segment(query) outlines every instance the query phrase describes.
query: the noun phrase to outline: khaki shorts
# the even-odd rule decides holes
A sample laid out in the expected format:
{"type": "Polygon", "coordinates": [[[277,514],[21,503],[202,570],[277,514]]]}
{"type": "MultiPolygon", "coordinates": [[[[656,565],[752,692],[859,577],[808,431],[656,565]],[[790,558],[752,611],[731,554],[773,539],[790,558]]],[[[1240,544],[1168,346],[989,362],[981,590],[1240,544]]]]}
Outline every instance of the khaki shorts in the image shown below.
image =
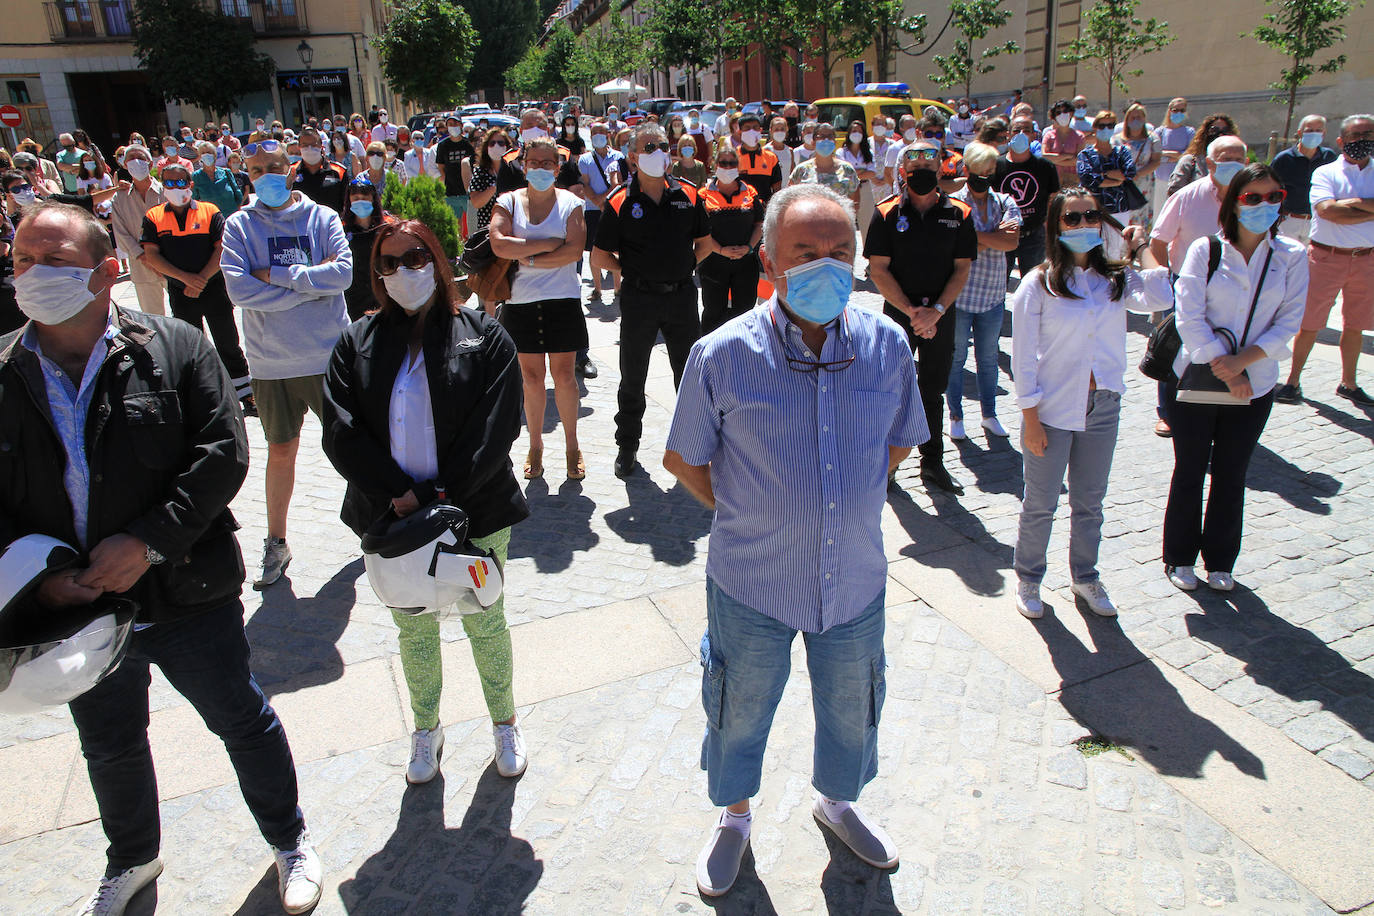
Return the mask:
{"type": "Polygon", "coordinates": [[[265,436],[269,444],[284,444],[299,438],[307,408],[322,418],[323,400],[323,374],[285,379],[252,379],[252,391],[265,436]]]}

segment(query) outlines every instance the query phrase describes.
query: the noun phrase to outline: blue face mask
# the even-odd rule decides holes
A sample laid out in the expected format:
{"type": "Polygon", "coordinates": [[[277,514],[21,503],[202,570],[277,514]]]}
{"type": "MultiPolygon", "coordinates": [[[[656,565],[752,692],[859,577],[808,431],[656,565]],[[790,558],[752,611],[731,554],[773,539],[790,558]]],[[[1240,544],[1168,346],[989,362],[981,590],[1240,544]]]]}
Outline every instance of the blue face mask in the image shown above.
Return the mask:
{"type": "Polygon", "coordinates": [[[359,218],[365,219],[371,217],[374,211],[374,205],[372,201],[368,200],[355,200],[350,202],[349,206],[352,213],[359,218]]]}
{"type": "Polygon", "coordinates": [[[301,160],[301,156],[297,155],[288,155],[288,159],[291,164],[298,164],[301,160]]]}
{"type": "Polygon", "coordinates": [[[604,135],[592,135],[591,140],[592,145],[594,148],[599,150],[604,148],[607,144],[607,137],[604,135]]]}
{"type": "Polygon", "coordinates": [[[1310,131],[1301,133],[1300,142],[1303,147],[1309,149],[1315,149],[1319,147],[1324,137],[1324,133],[1319,131],[1310,131]]]}
{"type": "Polygon", "coordinates": [[[794,314],[807,321],[823,325],[837,318],[845,310],[853,285],[853,269],[851,264],[832,258],[821,258],[790,269],[783,274],[786,281],[786,297],[783,301],[794,314]]]}
{"type": "Polygon", "coordinates": [[[818,154],[824,156],[832,156],[837,148],[836,141],[831,139],[816,140],[815,149],[818,154]]]}
{"type": "Polygon", "coordinates": [[[1231,182],[1239,172],[1245,168],[1245,164],[1240,162],[1219,162],[1214,165],[1213,176],[1219,186],[1223,189],[1227,188],[1231,182]]]}
{"type": "Polygon", "coordinates": [[[1263,203],[1250,206],[1239,206],[1238,211],[1238,221],[1248,231],[1258,234],[1263,234],[1269,231],[1278,218],[1280,210],[1280,203],[1263,203]]]}
{"type": "Polygon", "coordinates": [[[1058,240],[1073,253],[1088,253],[1102,244],[1102,235],[1099,227],[1083,226],[1062,231],[1058,240]]]}
{"type": "Polygon", "coordinates": [[[1170,121],[1174,126],[1179,126],[1185,123],[1187,119],[1187,112],[1175,111],[1169,114],[1170,121]]]}
{"type": "Polygon", "coordinates": [[[275,173],[265,173],[253,182],[253,189],[258,198],[267,206],[273,208],[282,206],[290,200],[291,193],[287,183],[287,175],[275,173]]]}
{"type": "Polygon", "coordinates": [[[543,169],[531,169],[526,172],[526,177],[530,186],[535,190],[541,192],[546,191],[553,187],[556,178],[556,174],[553,170],[543,169]]]}
{"type": "Polygon", "coordinates": [[[1010,151],[1019,154],[1023,154],[1029,151],[1031,147],[1031,140],[1026,134],[1018,133],[1011,138],[1009,144],[1010,151]]]}
{"type": "Polygon", "coordinates": [[[1110,142],[1114,133],[1114,127],[1103,127],[1105,128],[1100,128],[1095,131],[1096,138],[1101,142],[1110,142]]]}

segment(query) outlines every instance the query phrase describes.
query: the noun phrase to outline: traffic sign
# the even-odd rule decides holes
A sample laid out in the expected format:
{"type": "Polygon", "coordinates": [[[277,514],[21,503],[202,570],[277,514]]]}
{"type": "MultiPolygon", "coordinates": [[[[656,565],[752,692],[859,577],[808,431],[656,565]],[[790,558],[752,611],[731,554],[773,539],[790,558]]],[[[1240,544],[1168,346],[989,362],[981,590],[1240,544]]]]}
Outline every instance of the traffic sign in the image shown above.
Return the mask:
{"type": "Polygon", "coordinates": [[[853,66],[854,85],[857,86],[865,81],[864,77],[865,67],[863,61],[858,61],[853,66]]]}
{"type": "Polygon", "coordinates": [[[9,127],[18,127],[22,122],[22,115],[19,109],[13,105],[6,104],[0,107],[0,124],[9,127]]]}

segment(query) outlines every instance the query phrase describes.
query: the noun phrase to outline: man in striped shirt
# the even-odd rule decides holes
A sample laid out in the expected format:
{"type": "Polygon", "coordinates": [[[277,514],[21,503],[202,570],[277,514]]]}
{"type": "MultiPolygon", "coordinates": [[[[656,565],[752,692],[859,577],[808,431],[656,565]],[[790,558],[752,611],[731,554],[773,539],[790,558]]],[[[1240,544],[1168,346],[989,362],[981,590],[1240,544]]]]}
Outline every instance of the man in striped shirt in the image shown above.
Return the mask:
{"type": "Polygon", "coordinates": [[[886,562],[880,523],[889,472],[929,435],[905,334],[892,320],[876,312],[847,307],[854,255],[853,205],[828,187],[799,183],[774,194],[765,217],[761,265],[778,292],[766,304],[722,326],[693,345],[679,391],[663,464],[704,504],[715,510],[707,568],[708,627],[702,642],[703,700],[708,722],[702,753],[711,801],[725,808],[697,862],[697,887],[708,897],[726,893],[735,880],[750,830],[750,799],[760,788],[763,749],[790,670],[790,645],[799,630],[806,643],[816,722],[813,815],[861,858],[879,868],[895,866],[898,852],[887,834],[851,805],[876,773],[876,731],[885,691],[883,645],[886,562]]]}

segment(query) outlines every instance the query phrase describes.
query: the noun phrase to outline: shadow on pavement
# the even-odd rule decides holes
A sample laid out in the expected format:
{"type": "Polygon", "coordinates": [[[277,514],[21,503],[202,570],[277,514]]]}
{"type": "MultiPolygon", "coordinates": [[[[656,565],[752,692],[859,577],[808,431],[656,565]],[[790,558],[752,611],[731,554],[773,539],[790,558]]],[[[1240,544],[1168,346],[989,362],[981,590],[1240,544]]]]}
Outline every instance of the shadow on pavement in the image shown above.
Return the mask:
{"type": "Polygon", "coordinates": [[[597,504],[583,493],[583,482],[564,479],[555,493],[549,487],[550,469],[546,462],[546,477],[527,482],[525,493],[531,512],[530,518],[513,527],[508,559],[532,558],[539,573],[556,573],[570,568],[575,553],[590,551],[600,541],[600,536],[591,529],[591,520],[597,504]]]}
{"type": "Polygon", "coordinates": [[[1238,584],[1230,594],[1201,588],[1191,594],[1203,612],[1184,616],[1188,634],[1225,652],[1229,656],[1244,663],[1246,674],[1258,684],[1296,701],[1316,701],[1367,740],[1374,741],[1374,679],[1354,668],[1349,660],[1306,629],[1273,614],[1254,592],[1238,584]]]}
{"type": "Polygon", "coordinates": [[[892,890],[890,877],[900,866],[889,869],[878,869],[862,861],[841,841],[828,830],[818,827],[826,844],[830,859],[822,875],[821,887],[829,916],[850,916],[863,913],[901,914],[892,890]]]}
{"type": "Polygon", "coordinates": [[[1374,440],[1374,416],[1350,402],[1348,409],[1341,409],[1325,403],[1305,398],[1304,403],[1312,407],[1319,416],[1329,422],[1344,429],[1374,440]]]}
{"type": "Polygon", "coordinates": [[[900,487],[889,487],[887,501],[916,549],[909,553],[905,548],[902,555],[919,556],[923,564],[940,566],[946,556],[952,561],[945,567],[956,573],[965,586],[978,595],[991,596],[1004,594],[1006,580],[1000,570],[1011,568],[1013,549],[992,538],[976,515],[961,506],[957,497],[934,491],[932,497],[938,521],[979,546],[991,556],[992,562],[980,551],[979,562],[964,562],[960,552],[940,550],[931,552],[921,546],[930,530],[931,519],[916,503],[910,494],[900,487]]]}
{"type": "Polygon", "coordinates": [[[447,828],[444,815],[445,783],[442,773],[428,784],[406,787],[396,828],[383,847],[364,862],[354,877],[340,883],[338,892],[347,913],[504,914],[522,912],[525,900],[541,879],[545,867],[528,842],[510,833],[511,812],[519,781],[502,778],[491,764],[482,774],[460,827],[447,828]]]}
{"type": "Polygon", "coordinates": [[[754,856],[751,845],[746,848],[740,862],[740,869],[734,884],[725,895],[718,897],[708,897],[697,892],[702,903],[722,916],[777,916],[777,911],[765,886],[757,874],[754,856]]]}
{"type": "Polygon", "coordinates": [[[952,444],[959,455],[962,466],[974,475],[974,488],[983,493],[1014,495],[1020,497],[1024,489],[1022,454],[1013,446],[1009,437],[995,436],[987,433],[978,422],[966,414],[965,421],[971,437],[961,440],[955,440],[952,444]],[[972,435],[983,437],[985,444],[982,448],[973,440],[972,435]]]}
{"type": "Polygon", "coordinates": [[[333,682],[344,674],[344,662],[335,644],[347,627],[356,598],[356,580],[364,573],[364,561],[358,557],[340,569],[312,598],[298,598],[294,591],[294,583],[286,576],[263,591],[261,605],[244,626],[253,653],[253,674],[268,697],[333,682]]]}
{"type": "Polygon", "coordinates": [[[1331,511],[1329,503],[1324,501],[1336,495],[1342,488],[1341,481],[1329,474],[1318,471],[1306,471],[1283,458],[1263,445],[1257,445],[1247,475],[1247,486],[1255,490],[1273,493],[1301,511],[1319,515],[1329,515],[1331,511]]]}
{"type": "Polygon", "coordinates": [[[674,566],[682,566],[692,562],[697,554],[696,541],[710,531],[712,514],[692,497],[684,487],[677,485],[665,491],[639,467],[625,482],[629,503],[627,507],[609,513],[604,517],[609,528],[628,543],[649,544],[654,560],[674,566]]]}
{"type": "Polygon", "coordinates": [[[1200,779],[1205,761],[1215,751],[1245,774],[1263,780],[1264,762],[1209,720],[1193,712],[1151,659],[1139,650],[1123,632],[1117,619],[1089,617],[1087,622],[1093,645],[1090,650],[1055,615],[1077,612],[1070,607],[1054,608],[1047,604],[1045,617],[1033,622],[1064,682],[1059,701],[1074,719],[1097,735],[1130,747],[1161,774],[1200,779]],[[1095,654],[1105,655],[1119,662],[1106,674],[1076,683],[1074,672],[1088,669],[1095,654]]]}

